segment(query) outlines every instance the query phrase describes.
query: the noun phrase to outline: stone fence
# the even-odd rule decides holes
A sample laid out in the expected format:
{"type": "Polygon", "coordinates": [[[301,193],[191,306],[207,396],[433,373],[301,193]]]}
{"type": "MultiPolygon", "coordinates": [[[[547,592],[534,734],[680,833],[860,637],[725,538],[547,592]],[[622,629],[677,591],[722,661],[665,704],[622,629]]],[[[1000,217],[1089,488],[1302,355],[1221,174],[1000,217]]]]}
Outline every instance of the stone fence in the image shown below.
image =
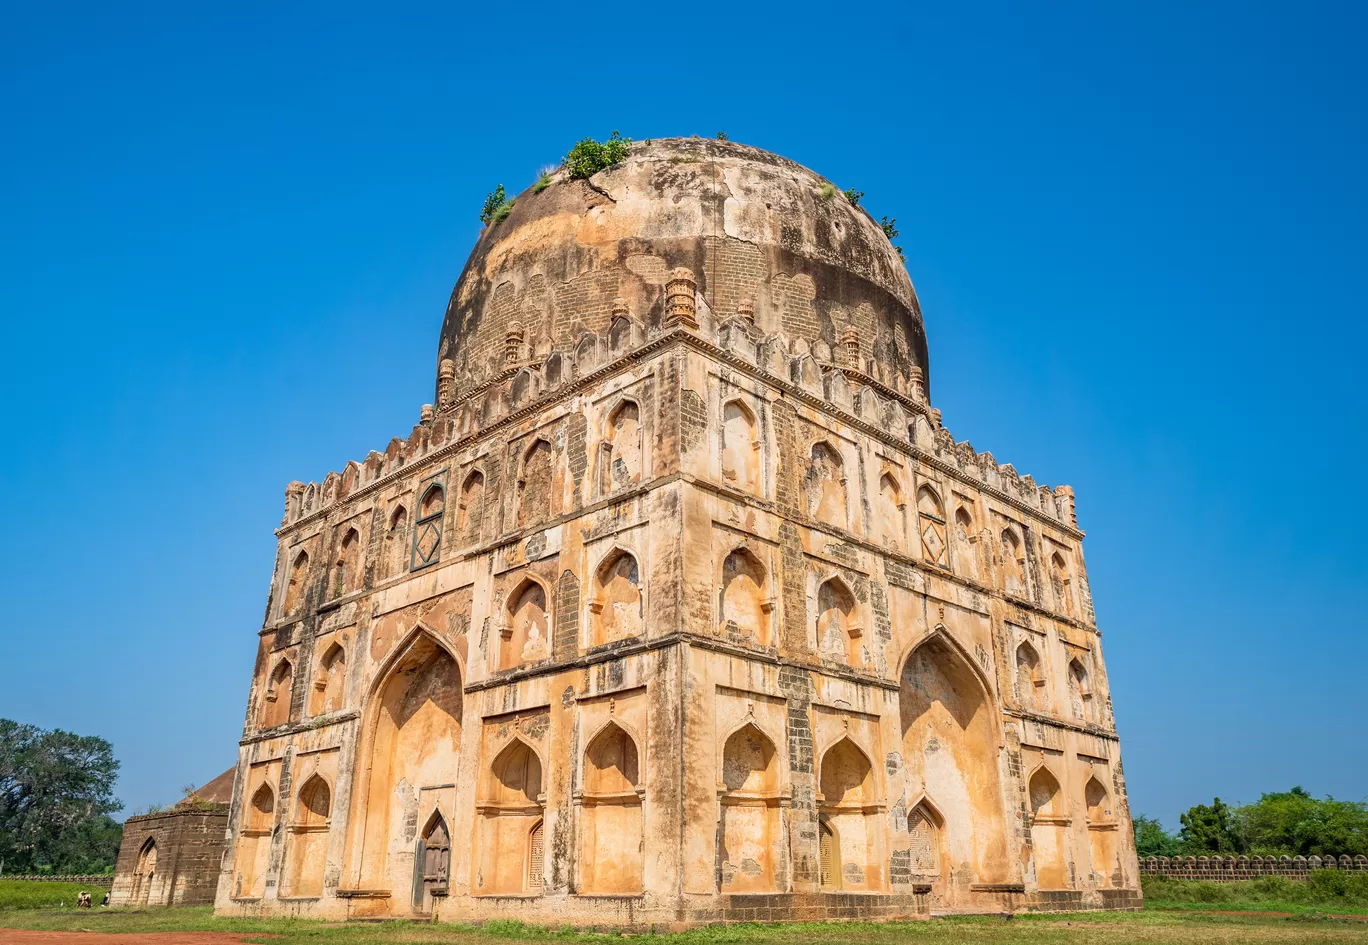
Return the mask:
{"type": "Polygon", "coordinates": [[[1368,871],[1368,857],[1343,855],[1339,857],[1293,856],[1217,856],[1149,857],[1140,859],[1141,874],[1146,875],[1215,881],[1230,881],[1272,876],[1303,878],[1312,870],[1331,869],[1368,871]]]}
{"type": "Polygon", "coordinates": [[[0,880],[8,880],[42,882],[58,882],[108,887],[112,885],[114,878],[113,874],[44,874],[36,875],[14,874],[0,874],[0,880]]]}

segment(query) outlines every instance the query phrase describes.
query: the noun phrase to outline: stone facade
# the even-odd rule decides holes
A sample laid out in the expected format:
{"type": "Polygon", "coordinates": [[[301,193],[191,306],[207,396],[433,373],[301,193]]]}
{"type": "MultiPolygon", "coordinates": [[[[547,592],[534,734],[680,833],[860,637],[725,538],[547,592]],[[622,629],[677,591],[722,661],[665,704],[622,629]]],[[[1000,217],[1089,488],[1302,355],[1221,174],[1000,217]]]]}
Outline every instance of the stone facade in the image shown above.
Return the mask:
{"type": "Polygon", "coordinates": [[[1044,487],[951,436],[929,402],[929,366],[920,310],[904,267],[877,224],[812,172],[771,154],[731,143],[672,138],[637,145],[627,162],[580,182],[558,173],[542,194],[522,193],[508,219],[485,230],[453,293],[440,339],[435,398],[409,436],[315,484],[291,483],[245,722],[217,911],[321,916],[436,915],[443,919],[629,924],[1138,906],[1139,882],[1120,758],[1071,489],[1044,487]]]}
{"type": "Polygon", "coordinates": [[[111,906],[161,906],[204,905],[214,903],[222,864],[235,769],[230,769],[169,810],[126,819],[110,895],[111,906]]]}

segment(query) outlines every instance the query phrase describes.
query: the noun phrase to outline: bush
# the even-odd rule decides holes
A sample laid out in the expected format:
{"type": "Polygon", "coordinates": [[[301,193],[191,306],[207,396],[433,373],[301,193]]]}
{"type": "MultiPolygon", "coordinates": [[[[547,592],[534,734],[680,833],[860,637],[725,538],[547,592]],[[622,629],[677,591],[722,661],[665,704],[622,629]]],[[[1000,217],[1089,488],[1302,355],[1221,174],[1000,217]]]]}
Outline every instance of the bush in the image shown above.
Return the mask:
{"type": "Polygon", "coordinates": [[[487,225],[501,223],[513,209],[514,201],[507,199],[503,185],[499,184],[496,188],[487,195],[480,216],[481,222],[487,225]]]}
{"type": "Polygon", "coordinates": [[[599,172],[621,162],[630,154],[632,141],[615,130],[605,142],[599,142],[587,137],[576,144],[566,156],[564,163],[571,178],[576,179],[586,179],[599,172]]]}
{"type": "Polygon", "coordinates": [[[866,194],[853,188],[843,191],[845,198],[854,206],[859,206],[860,199],[866,194]]]}
{"type": "Polygon", "coordinates": [[[532,189],[535,194],[539,194],[549,187],[553,181],[548,171],[543,170],[535,181],[532,189]]]}
{"type": "Polygon", "coordinates": [[[1368,872],[1322,869],[1311,871],[1305,880],[1276,876],[1232,882],[1214,882],[1153,876],[1142,877],[1144,896],[1151,903],[1234,903],[1275,905],[1300,905],[1342,909],[1368,907],[1368,872]]]}
{"type": "Polygon", "coordinates": [[[819,195],[821,200],[827,201],[831,200],[837,192],[835,186],[830,183],[824,183],[819,189],[819,195]]]}

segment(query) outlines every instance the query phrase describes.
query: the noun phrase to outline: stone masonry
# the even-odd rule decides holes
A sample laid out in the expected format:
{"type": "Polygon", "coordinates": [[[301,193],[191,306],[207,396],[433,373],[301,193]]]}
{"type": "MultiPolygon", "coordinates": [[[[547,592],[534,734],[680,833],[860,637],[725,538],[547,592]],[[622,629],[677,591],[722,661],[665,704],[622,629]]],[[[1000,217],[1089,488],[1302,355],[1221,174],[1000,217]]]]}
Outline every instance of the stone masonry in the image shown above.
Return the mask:
{"type": "Polygon", "coordinates": [[[930,403],[929,360],[921,312],[905,267],[876,222],[814,173],[778,156],[734,143],[674,138],[636,144],[629,159],[582,182],[557,171],[549,188],[521,194],[508,218],[485,229],[452,294],[439,340],[435,397],[409,435],[315,483],[290,483],[244,728],[216,902],[218,913],[340,917],[434,915],[440,919],[634,925],[756,919],[877,918],[927,913],[1137,907],[1141,896],[1120,754],[1071,488],[1043,486],[951,435],[930,403]]]}

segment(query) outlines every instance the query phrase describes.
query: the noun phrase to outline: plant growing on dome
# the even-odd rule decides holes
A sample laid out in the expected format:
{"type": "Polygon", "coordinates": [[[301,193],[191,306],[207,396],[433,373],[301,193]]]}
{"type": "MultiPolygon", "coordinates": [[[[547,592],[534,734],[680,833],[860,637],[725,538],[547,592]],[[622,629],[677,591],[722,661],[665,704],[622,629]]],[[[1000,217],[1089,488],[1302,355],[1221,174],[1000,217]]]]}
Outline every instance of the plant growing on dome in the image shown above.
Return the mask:
{"type": "Polygon", "coordinates": [[[716,140],[724,142],[729,141],[729,137],[726,132],[724,130],[716,132],[716,140]]]}
{"type": "Polygon", "coordinates": [[[513,207],[515,201],[507,199],[504,186],[500,184],[487,195],[480,216],[481,221],[486,225],[500,223],[507,218],[513,207]]]}
{"type": "Polygon", "coordinates": [[[550,174],[550,169],[542,169],[532,187],[534,194],[539,194],[545,190],[551,185],[552,181],[550,174]]]}
{"type": "Polygon", "coordinates": [[[846,199],[850,202],[852,206],[859,206],[860,199],[865,196],[864,192],[852,188],[842,191],[846,199]]]}
{"type": "MultiPolygon", "coordinates": [[[[899,232],[896,226],[896,219],[886,216],[880,218],[879,224],[886,237],[891,241],[899,236],[899,232]]],[[[901,246],[894,244],[893,248],[896,250],[901,260],[905,263],[906,261],[905,255],[901,246]]]]}
{"type": "Polygon", "coordinates": [[[828,201],[834,198],[837,192],[835,186],[828,182],[823,184],[819,189],[819,196],[824,201],[828,201]]]}
{"type": "Polygon", "coordinates": [[[630,154],[632,139],[622,137],[615,129],[606,141],[600,142],[588,137],[578,142],[566,156],[564,163],[572,179],[587,179],[596,173],[621,162],[630,154]]]}

